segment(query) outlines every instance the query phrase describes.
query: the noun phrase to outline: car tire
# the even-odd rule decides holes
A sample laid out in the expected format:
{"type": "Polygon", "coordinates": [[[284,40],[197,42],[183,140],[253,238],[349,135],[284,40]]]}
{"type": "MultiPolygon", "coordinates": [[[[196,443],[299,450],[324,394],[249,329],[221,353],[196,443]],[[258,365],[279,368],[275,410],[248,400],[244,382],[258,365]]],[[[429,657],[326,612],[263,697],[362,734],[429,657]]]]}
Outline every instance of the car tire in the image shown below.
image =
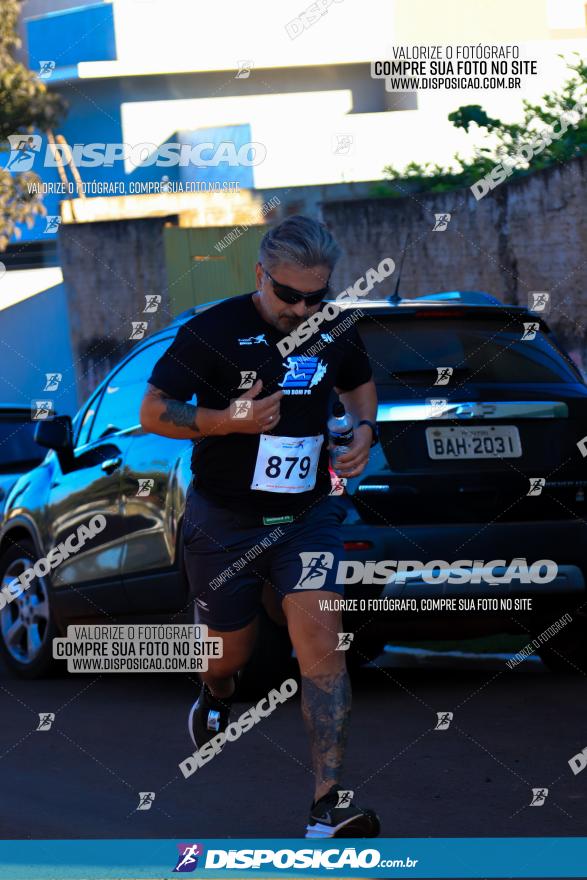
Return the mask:
{"type": "MultiPolygon", "coordinates": [[[[569,610],[573,620],[536,649],[537,653],[550,671],[557,674],[572,675],[587,674],[587,619],[583,613],[569,610]]],[[[535,639],[553,622],[552,619],[536,632],[535,639]]]]}
{"type": "MultiPolygon", "coordinates": [[[[44,677],[55,673],[60,665],[52,657],[52,639],[59,634],[55,622],[51,606],[51,589],[47,577],[35,577],[27,590],[0,609],[0,655],[11,671],[20,677],[32,679],[44,677]]],[[[20,538],[17,543],[9,547],[0,560],[0,581],[3,588],[26,569],[32,567],[39,557],[31,538],[20,538]]]]}

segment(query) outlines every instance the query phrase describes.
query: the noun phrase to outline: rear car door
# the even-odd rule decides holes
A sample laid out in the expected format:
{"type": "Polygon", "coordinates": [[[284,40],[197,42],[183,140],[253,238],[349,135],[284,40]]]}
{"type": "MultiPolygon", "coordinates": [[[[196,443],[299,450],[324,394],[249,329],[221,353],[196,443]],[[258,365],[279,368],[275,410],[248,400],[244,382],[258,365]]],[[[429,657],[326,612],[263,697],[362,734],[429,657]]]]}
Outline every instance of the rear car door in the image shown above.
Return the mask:
{"type": "MultiPolygon", "coordinates": [[[[124,532],[126,537],[122,562],[122,573],[126,591],[133,609],[138,612],[150,612],[178,610],[186,603],[187,586],[178,573],[179,530],[185,504],[185,495],[191,476],[192,441],[169,438],[146,432],[138,424],[130,443],[123,473],[124,532]]],[[[145,352],[141,360],[137,359],[131,379],[139,399],[143,396],[148,378],[155,363],[173,341],[172,333],[161,338],[145,352]]]]}

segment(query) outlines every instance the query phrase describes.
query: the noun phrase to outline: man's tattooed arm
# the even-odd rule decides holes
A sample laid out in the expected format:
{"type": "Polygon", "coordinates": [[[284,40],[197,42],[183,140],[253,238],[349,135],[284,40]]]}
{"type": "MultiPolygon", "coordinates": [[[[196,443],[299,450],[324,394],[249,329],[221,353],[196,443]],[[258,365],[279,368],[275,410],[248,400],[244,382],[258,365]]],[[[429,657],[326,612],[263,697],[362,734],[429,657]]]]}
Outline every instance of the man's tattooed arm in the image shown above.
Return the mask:
{"type": "Polygon", "coordinates": [[[347,738],[351,704],[351,689],[348,675],[345,668],[336,673],[327,675],[317,675],[310,678],[302,676],[302,712],[310,737],[312,759],[316,780],[317,789],[326,788],[341,781],[343,759],[347,738]]]}
{"type": "Polygon", "coordinates": [[[163,422],[169,422],[179,427],[186,427],[193,428],[197,435],[201,433],[196,422],[196,417],[197,407],[190,404],[167,398],[163,399],[164,409],[158,418],[163,422]]]}
{"type": "Polygon", "coordinates": [[[142,402],[140,413],[140,422],[145,431],[177,439],[199,439],[204,436],[226,434],[229,429],[229,423],[226,412],[199,407],[172,398],[159,389],[149,383],[142,402]]]}

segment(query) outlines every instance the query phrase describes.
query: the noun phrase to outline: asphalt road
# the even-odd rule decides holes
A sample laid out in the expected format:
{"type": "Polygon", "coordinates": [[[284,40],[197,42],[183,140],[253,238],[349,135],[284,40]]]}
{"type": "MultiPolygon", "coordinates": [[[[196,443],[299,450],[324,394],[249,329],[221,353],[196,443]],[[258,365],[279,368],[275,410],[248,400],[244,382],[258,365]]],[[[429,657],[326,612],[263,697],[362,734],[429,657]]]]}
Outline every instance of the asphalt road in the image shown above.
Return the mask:
{"type": "MultiPolygon", "coordinates": [[[[196,689],[195,681],[183,675],[73,675],[35,682],[15,680],[3,669],[0,674],[0,838],[123,838],[302,837],[312,793],[312,775],[297,695],[186,780],[177,766],[193,749],[186,730],[186,716],[196,689]],[[36,731],[39,712],[56,713],[50,731],[36,731]],[[151,809],[138,811],[139,792],[156,792],[151,809]]],[[[363,669],[353,680],[354,702],[345,781],[358,803],[378,809],[384,837],[583,836],[587,821],[587,770],[574,776],[567,761],[587,746],[586,679],[556,678],[537,661],[509,669],[502,660],[475,662],[431,660],[424,665],[415,660],[387,655],[380,668],[363,669]],[[543,806],[529,807],[533,787],[550,789],[543,806]],[[449,730],[434,730],[438,712],[453,712],[449,730]]],[[[245,704],[236,704],[237,715],[245,710],[245,704]]]]}

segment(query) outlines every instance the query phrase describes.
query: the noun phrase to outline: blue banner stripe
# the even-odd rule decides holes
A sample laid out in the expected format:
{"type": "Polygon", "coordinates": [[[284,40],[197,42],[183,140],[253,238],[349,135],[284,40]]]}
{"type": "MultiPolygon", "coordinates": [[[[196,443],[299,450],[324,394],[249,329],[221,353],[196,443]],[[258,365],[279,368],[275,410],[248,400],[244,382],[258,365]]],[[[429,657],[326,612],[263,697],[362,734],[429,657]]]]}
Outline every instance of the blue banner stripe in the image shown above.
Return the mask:
{"type": "Polygon", "coordinates": [[[242,876],[268,878],[320,877],[353,878],[463,878],[587,878],[587,837],[483,838],[397,838],[320,840],[288,839],[194,839],[190,840],[0,840],[0,880],[159,880],[181,876],[220,878],[242,876]],[[316,867],[293,867],[295,859],[300,863],[316,867]],[[174,868],[181,863],[182,867],[175,873],[174,868]]]}

